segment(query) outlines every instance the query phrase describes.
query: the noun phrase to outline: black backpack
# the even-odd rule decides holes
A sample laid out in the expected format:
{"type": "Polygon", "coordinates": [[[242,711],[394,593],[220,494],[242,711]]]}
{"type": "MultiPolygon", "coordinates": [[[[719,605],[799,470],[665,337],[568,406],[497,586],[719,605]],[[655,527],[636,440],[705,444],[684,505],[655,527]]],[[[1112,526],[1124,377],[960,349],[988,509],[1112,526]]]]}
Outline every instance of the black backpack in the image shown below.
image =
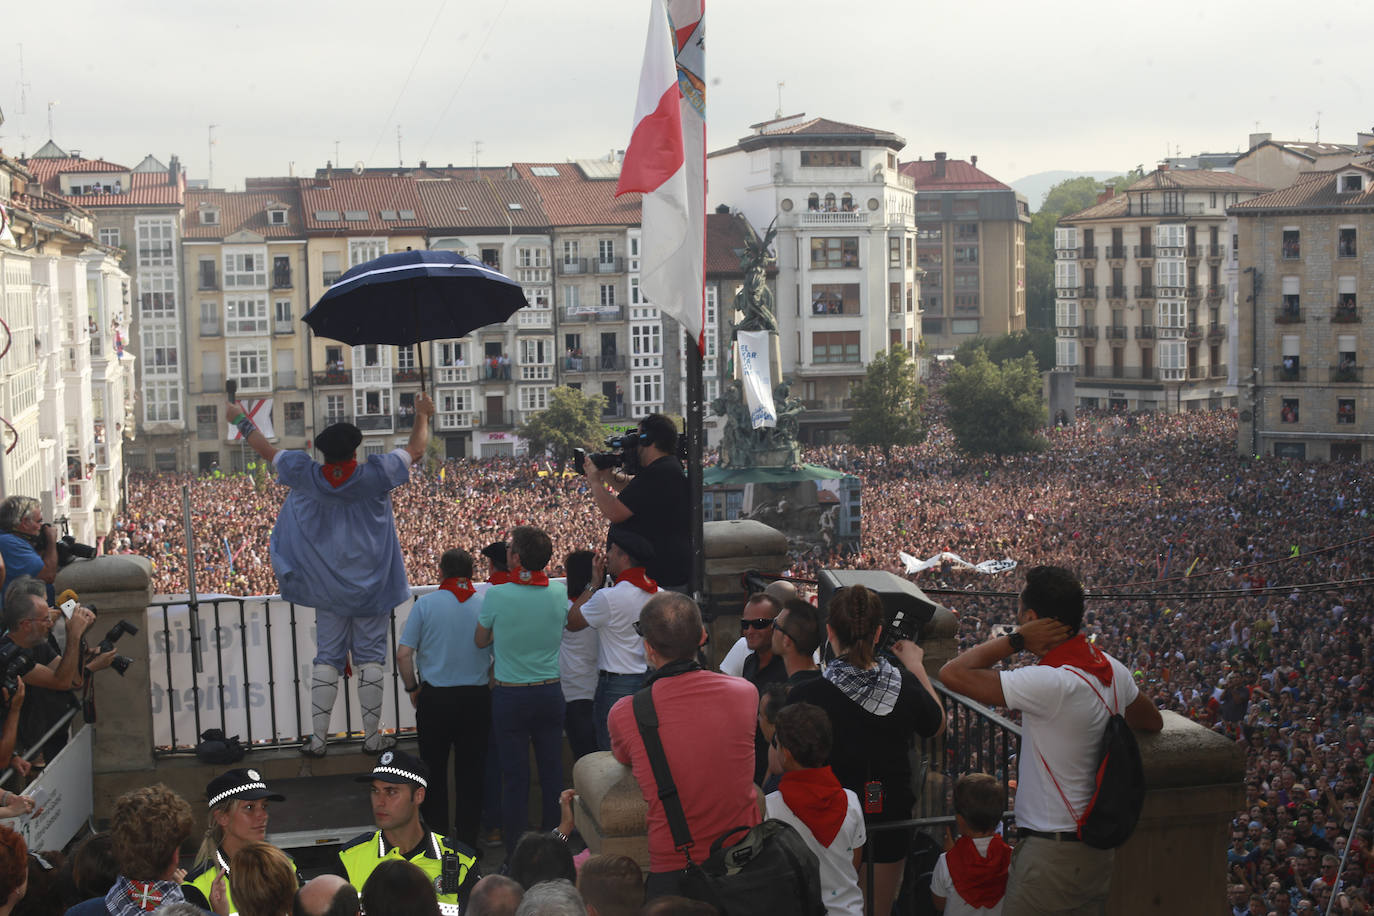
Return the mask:
{"type": "MultiPolygon", "coordinates": [[[[1110,713],[1100,742],[1094,792],[1082,814],[1076,812],[1060,790],[1061,797],[1078,826],[1077,834],[1085,844],[1098,849],[1113,849],[1125,843],[1136,827],[1142,810],[1145,794],[1145,780],[1142,760],[1135,734],[1119,710],[1113,710],[1091,680],[1073,668],[1066,668],[1088,684],[1110,713]]],[[[1048,766],[1041,755],[1041,762],[1049,773],[1048,766]]],[[[1050,775],[1058,790],[1058,784],[1051,771],[1050,775]]]]}

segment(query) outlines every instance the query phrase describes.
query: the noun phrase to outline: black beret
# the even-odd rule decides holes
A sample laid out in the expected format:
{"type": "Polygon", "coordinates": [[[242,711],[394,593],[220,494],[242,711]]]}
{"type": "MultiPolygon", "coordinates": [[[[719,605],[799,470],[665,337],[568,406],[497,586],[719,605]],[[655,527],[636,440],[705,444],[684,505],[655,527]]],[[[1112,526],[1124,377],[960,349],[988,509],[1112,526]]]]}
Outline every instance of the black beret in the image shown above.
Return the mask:
{"type": "Polygon", "coordinates": [[[359,428],[350,423],[343,422],[331,425],[317,435],[315,442],[316,447],[327,459],[331,456],[345,456],[356,451],[362,440],[362,434],[359,428]]]}
{"type": "Polygon", "coordinates": [[[653,559],[655,552],[651,543],[641,535],[619,524],[612,524],[608,531],[608,542],[619,547],[633,559],[642,564],[653,559]]]}
{"type": "Polygon", "coordinates": [[[507,558],[507,542],[503,540],[488,545],[481,550],[481,553],[492,563],[493,567],[501,571],[508,571],[507,558]]]}

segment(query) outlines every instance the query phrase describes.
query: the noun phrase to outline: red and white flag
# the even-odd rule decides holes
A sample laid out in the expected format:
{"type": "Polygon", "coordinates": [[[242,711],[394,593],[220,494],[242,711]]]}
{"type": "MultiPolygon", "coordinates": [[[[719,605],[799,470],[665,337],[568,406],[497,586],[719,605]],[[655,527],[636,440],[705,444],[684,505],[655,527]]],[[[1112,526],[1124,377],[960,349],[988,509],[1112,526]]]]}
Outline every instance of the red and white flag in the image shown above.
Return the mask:
{"type": "Polygon", "coordinates": [[[616,194],[642,192],[641,290],[648,301],[678,321],[702,349],[704,318],[705,192],[704,0],[650,0],[651,14],[631,137],[622,166],[616,194]]]}
{"type": "MultiPolygon", "coordinates": [[[[272,421],[272,414],[273,398],[255,400],[243,400],[238,402],[248,417],[267,440],[275,438],[275,433],[272,421]]],[[[229,441],[238,441],[243,438],[234,424],[228,424],[227,429],[227,437],[229,441]]]]}

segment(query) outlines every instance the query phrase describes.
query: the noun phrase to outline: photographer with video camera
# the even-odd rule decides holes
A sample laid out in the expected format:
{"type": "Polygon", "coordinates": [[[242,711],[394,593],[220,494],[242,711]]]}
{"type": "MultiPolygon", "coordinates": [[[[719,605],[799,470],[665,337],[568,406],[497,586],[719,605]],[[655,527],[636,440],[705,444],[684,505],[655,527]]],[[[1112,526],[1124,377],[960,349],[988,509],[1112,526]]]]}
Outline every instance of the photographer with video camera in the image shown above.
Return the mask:
{"type": "MultiPolygon", "coordinates": [[[[32,576],[22,576],[12,581],[5,590],[5,601],[0,620],[5,632],[0,638],[0,687],[14,691],[20,678],[28,687],[20,726],[20,740],[31,743],[41,738],[73,702],[72,690],[85,686],[87,674],[109,667],[116,662],[116,650],[112,643],[124,630],[117,626],[106,639],[97,649],[86,648],[83,637],[96,618],[94,610],[77,604],[75,593],[63,592],[64,604],[70,602],[70,616],[65,623],[64,646],[60,647],[51,632],[62,612],[49,606],[45,584],[32,576]]],[[[44,748],[44,756],[50,759],[65,743],[65,735],[54,736],[44,748]]],[[[16,757],[10,763],[23,773],[29,769],[29,764],[16,757]]]]}
{"type": "MultiPolygon", "coordinates": [[[[58,535],[53,526],[43,522],[41,508],[37,499],[23,496],[10,496],[0,503],[0,551],[7,585],[22,576],[33,576],[47,584],[47,597],[52,598],[51,587],[59,567],[57,552],[58,535]]],[[[5,606],[0,595],[0,611],[5,606]]]]}
{"type": "Polygon", "coordinates": [[[646,564],[646,572],[661,588],[686,593],[690,576],[690,503],[688,482],[678,454],[679,439],[677,427],[669,417],[655,413],[642,418],[636,431],[611,441],[624,452],[619,455],[579,455],[579,470],[586,473],[597,508],[609,522],[620,525],[646,539],[653,547],[652,557],[646,564]]]}

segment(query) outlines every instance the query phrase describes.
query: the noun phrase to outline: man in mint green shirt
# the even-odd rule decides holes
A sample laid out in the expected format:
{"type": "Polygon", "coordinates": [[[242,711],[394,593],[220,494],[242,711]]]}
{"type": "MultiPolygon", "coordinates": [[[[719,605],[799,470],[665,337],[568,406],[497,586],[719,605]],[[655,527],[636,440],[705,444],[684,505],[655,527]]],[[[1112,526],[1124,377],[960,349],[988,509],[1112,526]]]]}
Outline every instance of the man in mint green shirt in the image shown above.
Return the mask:
{"type": "Polygon", "coordinates": [[[552,541],[542,529],[522,525],[513,529],[506,549],[511,581],[486,590],[474,638],[478,648],[493,648],[495,685],[492,691],[492,726],[504,781],[502,803],[502,831],[509,855],[528,826],[529,750],[532,744],[541,786],[540,830],[552,830],[559,822],[559,796],[562,790],[562,728],[564,701],[560,683],[559,651],[569,603],[563,584],[551,584],[544,570],[552,554],[552,541]]]}

